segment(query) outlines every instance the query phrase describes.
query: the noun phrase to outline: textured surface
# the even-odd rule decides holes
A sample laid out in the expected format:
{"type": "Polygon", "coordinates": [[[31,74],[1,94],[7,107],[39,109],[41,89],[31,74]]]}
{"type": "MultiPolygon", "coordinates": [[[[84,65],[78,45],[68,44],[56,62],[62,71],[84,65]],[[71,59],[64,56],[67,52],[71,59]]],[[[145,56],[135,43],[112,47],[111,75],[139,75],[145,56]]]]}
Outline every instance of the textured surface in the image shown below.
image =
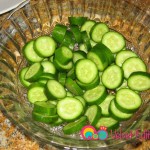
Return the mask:
{"type": "MultiPolygon", "coordinates": [[[[28,136],[24,136],[24,135],[22,132],[18,131],[18,128],[10,123],[10,122],[1,112],[0,114],[0,150],[7,150],[11,149],[18,150],[27,150],[34,149],[32,150],[49,149],[53,149],[49,146],[41,145],[39,146],[36,141],[32,139],[28,136]]],[[[133,145],[127,145],[123,148],[129,150],[133,149],[133,147],[139,147],[135,149],[147,150],[149,149],[150,141],[143,141],[142,145],[138,140],[138,143],[134,143],[133,145]]],[[[132,2],[140,7],[142,6],[142,10],[143,9],[147,10],[148,15],[149,13],[150,5],[150,1],[148,0],[147,1],[141,0],[134,0],[132,2]]],[[[149,130],[149,122],[145,122],[145,126],[146,130],[148,128],[149,130]]],[[[43,30],[47,31],[47,29],[46,24],[44,27],[43,25],[43,30]]],[[[1,20],[3,17],[5,16],[1,16],[1,20]]]]}

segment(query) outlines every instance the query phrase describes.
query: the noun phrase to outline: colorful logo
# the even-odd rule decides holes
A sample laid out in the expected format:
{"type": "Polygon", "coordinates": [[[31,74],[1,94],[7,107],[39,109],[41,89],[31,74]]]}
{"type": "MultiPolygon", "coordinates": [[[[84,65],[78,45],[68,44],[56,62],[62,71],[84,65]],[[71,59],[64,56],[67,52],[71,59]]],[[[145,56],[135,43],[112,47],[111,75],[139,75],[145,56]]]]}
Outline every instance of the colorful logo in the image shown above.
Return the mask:
{"type": "Polygon", "coordinates": [[[97,131],[93,126],[89,125],[86,126],[84,126],[81,131],[82,132],[80,132],[83,139],[86,140],[106,140],[108,138],[108,134],[107,129],[105,126],[101,126],[100,128],[101,129],[97,131]]]}

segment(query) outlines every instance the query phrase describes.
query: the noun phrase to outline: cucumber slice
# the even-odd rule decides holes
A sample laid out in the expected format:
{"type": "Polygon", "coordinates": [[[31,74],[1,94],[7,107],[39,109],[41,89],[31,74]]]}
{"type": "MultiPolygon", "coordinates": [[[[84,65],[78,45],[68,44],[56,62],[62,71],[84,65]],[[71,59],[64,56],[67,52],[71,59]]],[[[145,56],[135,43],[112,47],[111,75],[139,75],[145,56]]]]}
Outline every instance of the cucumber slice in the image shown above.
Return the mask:
{"type": "Polygon", "coordinates": [[[124,79],[124,80],[121,86],[120,86],[115,90],[118,91],[120,89],[124,88],[128,88],[127,80],[124,79]]]}
{"type": "Polygon", "coordinates": [[[34,42],[33,40],[25,44],[25,46],[23,48],[23,53],[25,57],[28,61],[33,63],[37,62],[41,62],[44,58],[39,56],[35,51],[33,47],[35,40],[34,42]]]}
{"type": "Polygon", "coordinates": [[[86,107],[86,102],[84,98],[80,96],[75,96],[75,98],[76,98],[82,103],[84,108],[86,107]]]}
{"type": "Polygon", "coordinates": [[[71,92],[67,91],[67,96],[70,97],[68,96],[73,97],[73,94],[71,92]]]}
{"type": "Polygon", "coordinates": [[[47,36],[40,36],[40,37],[36,39],[34,44],[34,48],[38,55],[42,57],[48,57],[53,55],[57,45],[56,44],[56,43],[51,37],[47,36]]]}
{"type": "Polygon", "coordinates": [[[106,24],[102,23],[96,23],[92,28],[90,32],[90,35],[93,41],[98,43],[99,42],[100,42],[104,34],[108,32],[109,30],[108,26],[106,24]]]}
{"type": "Polygon", "coordinates": [[[114,89],[118,88],[122,83],[123,81],[123,73],[122,69],[118,66],[116,65],[112,65],[107,68],[105,70],[102,75],[102,81],[103,85],[109,89],[114,89]]]}
{"type": "Polygon", "coordinates": [[[28,81],[32,81],[30,82],[38,80],[38,78],[42,75],[43,71],[43,68],[41,64],[39,63],[35,63],[31,65],[27,71],[25,75],[24,79],[28,81]]]}
{"type": "Polygon", "coordinates": [[[57,108],[57,112],[61,119],[62,118],[64,120],[68,121],[72,121],[76,119],[82,114],[83,110],[83,106],[81,102],[77,99],[72,97],[65,97],[65,98],[60,100],[59,102],[58,100],[57,108]]]}
{"type": "Polygon", "coordinates": [[[38,113],[34,112],[32,112],[32,118],[36,121],[46,123],[50,123],[56,120],[57,120],[58,116],[58,115],[49,116],[47,115],[42,115],[38,113]]]}
{"type": "Polygon", "coordinates": [[[141,106],[142,102],[142,101],[139,95],[135,92],[129,89],[120,89],[118,92],[117,90],[115,102],[118,109],[121,111],[127,113],[125,112],[130,113],[134,112],[141,106]]]}
{"type": "Polygon", "coordinates": [[[110,49],[112,53],[116,53],[120,51],[124,48],[126,43],[125,44],[125,40],[123,36],[119,33],[114,31],[109,31],[111,32],[107,32],[106,35],[105,33],[102,39],[102,43],[110,49]]]}
{"type": "Polygon", "coordinates": [[[87,121],[87,117],[86,116],[82,116],[82,117],[74,122],[72,122],[68,124],[65,126],[64,126],[63,130],[64,134],[71,134],[75,133],[79,131],[85,126],[87,121]]]}
{"type": "Polygon", "coordinates": [[[25,67],[24,69],[23,67],[19,73],[19,77],[21,84],[27,88],[32,84],[24,79],[26,73],[29,68],[30,67],[25,67]]]}
{"type": "Polygon", "coordinates": [[[45,74],[46,73],[56,74],[56,69],[53,63],[49,61],[44,61],[42,62],[41,63],[42,67],[43,66],[45,74]]]}
{"type": "Polygon", "coordinates": [[[132,73],[128,79],[128,82],[127,80],[129,88],[133,89],[131,90],[140,91],[144,91],[150,89],[150,74],[145,72],[139,72],[141,71],[132,73]]]}
{"type": "Polygon", "coordinates": [[[70,29],[73,34],[75,38],[75,40],[77,43],[81,43],[82,42],[81,33],[79,27],[75,25],[71,25],[73,26],[70,26],[70,29]]]}
{"type": "Polygon", "coordinates": [[[133,58],[129,58],[123,63],[122,67],[124,72],[124,77],[127,78],[131,75],[131,73],[139,71],[146,72],[147,68],[146,70],[146,65],[144,63],[141,59],[136,57],[131,57],[133,58]]]}
{"type": "Polygon", "coordinates": [[[98,74],[98,70],[95,64],[95,63],[90,60],[86,59],[80,59],[80,61],[79,59],[75,65],[75,73],[78,80],[83,83],[87,83],[87,84],[92,82],[96,77],[98,74]]]}
{"type": "Polygon", "coordinates": [[[110,131],[111,129],[115,129],[119,126],[119,122],[113,118],[111,117],[101,117],[98,121],[96,125],[97,130],[98,129],[102,126],[108,127],[107,128],[107,130],[110,131]]]}
{"type": "Polygon", "coordinates": [[[97,122],[101,115],[101,108],[100,107],[96,105],[93,105],[89,107],[88,108],[85,113],[85,116],[87,116],[88,120],[89,121],[90,125],[94,126],[98,123],[97,122]]]}
{"type": "Polygon", "coordinates": [[[75,25],[80,26],[84,24],[84,23],[87,19],[87,17],[68,17],[68,18],[70,25],[75,25]]]}
{"type": "Polygon", "coordinates": [[[65,65],[70,61],[72,61],[70,60],[74,57],[73,56],[72,50],[65,46],[63,46],[61,47],[57,49],[56,48],[55,55],[55,59],[57,59],[60,63],[65,65]]]}
{"type": "Polygon", "coordinates": [[[85,21],[86,22],[82,25],[81,29],[81,33],[83,30],[84,32],[85,30],[90,38],[89,32],[90,34],[91,29],[94,25],[96,22],[93,20],[89,20],[85,21]]]}
{"type": "Polygon", "coordinates": [[[107,95],[107,92],[105,87],[101,85],[98,86],[92,89],[88,90],[84,93],[83,97],[89,105],[95,104],[99,104],[98,105],[103,102],[107,95]]]}
{"type": "Polygon", "coordinates": [[[58,60],[54,59],[54,62],[53,62],[55,66],[58,71],[63,71],[61,72],[66,71],[67,71],[71,69],[73,66],[73,62],[71,61],[69,62],[65,65],[60,63],[58,60]]]}
{"type": "Polygon", "coordinates": [[[70,78],[67,78],[66,80],[65,87],[74,95],[83,95],[83,90],[79,87],[77,83],[70,78]]]}
{"type": "Polygon", "coordinates": [[[53,105],[51,102],[47,101],[46,102],[44,101],[40,102],[35,102],[34,105],[33,112],[38,113],[42,115],[44,115],[51,116],[56,115],[56,105],[53,105]]]}
{"type": "Polygon", "coordinates": [[[45,89],[46,94],[49,99],[61,99],[65,97],[66,97],[66,93],[65,89],[58,81],[54,80],[48,80],[47,84],[46,85],[46,91],[45,89]]]}
{"type": "Polygon", "coordinates": [[[76,81],[77,83],[82,89],[87,90],[94,88],[99,85],[100,81],[99,75],[96,76],[96,77],[91,83],[87,84],[81,82],[77,80],[76,81]]]}
{"type": "Polygon", "coordinates": [[[100,44],[94,46],[91,50],[87,55],[87,58],[93,61],[96,65],[99,71],[102,71],[108,66],[109,62],[107,57],[103,51],[102,49],[106,50],[107,49],[108,49],[106,46],[100,43],[100,44]]]}
{"type": "Polygon", "coordinates": [[[120,51],[116,56],[116,64],[121,67],[122,67],[122,65],[126,59],[127,60],[129,58],[133,57],[137,57],[137,55],[133,52],[130,50],[123,50],[125,51],[120,51]]]}
{"type": "Polygon", "coordinates": [[[34,103],[38,101],[47,101],[48,100],[45,94],[45,88],[43,84],[39,83],[34,83],[30,85],[28,90],[27,95],[29,102],[34,103]]]}
{"type": "Polygon", "coordinates": [[[112,100],[116,97],[113,95],[108,95],[103,102],[99,105],[101,108],[102,112],[101,112],[103,116],[107,117],[110,116],[109,110],[109,106],[111,101],[112,100]]]}
{"type": "Polygon", "coordinates": [[[85,43],[81,43],[79,46],[79,50],[85,52],[87,55],[88,51],[87,47],[85,43]]]}
{"type": "Polygon", "coordinates": [[[76,78],[74,66],[68,71],[67,76],[68,77],[69,77],[74,80],[76,78]]]}
{"type": "Polygon", "coordinates": [[[49,73],[43,73],[40,77],[39,75],[39,80],[45,80],[56,79],[56,75],[49,73]]]}
{"type": "Polygon", "coordinates": [[[73,63],[77,62],[79,59],[83,59],[86,58],[86,53],[84,51],[78,50],[79,51],[75,51],[73,54],[73,63]]]}
{"type": "Polygon", "coordinates": [[[62,124],[63,122],[64,124],[64,120],[62,120],[59,116],[58,119],[51,124],[53,126],[58,126],[62,124]]]}
{"type": "Polygon", "coordinates": [[[91,48],[90,38],[89,37],[86,31],[82,31],[81,34],[82,40],[83,42],[86,46],[87,50],[90,50],[91,48]]]}
{"type": "Polygon", "coordinates": [[[117,108],[114,100],[113,99],[110,103],[109,111],[110,111],[111,116],[115,119],[119,121],[127,120],[131,118],[133,114],[131,113],[125,113],[121,111],[117,108]]]}
{"type": "Polygon", "coordinates": [[[52,34],[52,36],[56,42],[61,43],[63,40],[65,36],[67,30],[67,26],[60,24],[56,24],[51,34],[52,34]]]}
{"type": "Polygon", "coordinates": [[[64,87],[66,80],[66,75],[67,77],[66,73],[62,72],[59,72],[58,75],[58,82],[62,84],[64,87]]]}
{"type": "Polygon", "coordinates": [[[91,47],[94,47],[97,43],[90,39],[91,47]]]}

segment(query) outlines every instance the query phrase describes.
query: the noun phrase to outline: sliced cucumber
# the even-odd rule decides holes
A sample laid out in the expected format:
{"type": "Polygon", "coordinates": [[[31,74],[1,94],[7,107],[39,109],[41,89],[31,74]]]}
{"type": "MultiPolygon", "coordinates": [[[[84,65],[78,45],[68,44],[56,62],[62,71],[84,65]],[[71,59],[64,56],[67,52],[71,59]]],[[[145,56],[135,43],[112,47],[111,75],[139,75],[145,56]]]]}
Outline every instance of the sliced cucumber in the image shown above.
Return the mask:
{"type": "Polygon", "coordinates": [[[22,85],[28,88],[31,84],[31,83],[24,79],[25,77],[25,75],[27,71],[29,68],[30,67],[25,67],[24,69],[23,67],[19,73],[19,78],[22,85]]]}
{"type": "Polygon", "coordinates": [[[53,55],[57,45],[56,46],[56,42],[49,36],[40,36],[40,37],[36,39],[34,44],[34,48],[38,55],[42,57],[48,57],[53,55]]]}
{"type": "Polygon", "coordinates": [[[78,85],[75,81],[70,78],[67,78],[65,83],[65,87],[74,95],[83,95],[83,91],[78,85]]]}
{"type": "Polygon", "coordinates": [[[56,69],[53,63],[49,61],[44,61],[42,62],[41,63],[42,67],[43,66],[45,74],[46,73],[56,74],[56,69]]]}
{"type": "Polygon", "coordinates": [[[85,126],[87,121],[87,117],[86,116],[82,116],[82,117],[74,122],[72,122],[68,124],[65,126],[64,125],[63,132],[66,134],[71,134],[75,133],[79,131],[85,126]]]}
{"type": "Polygon", "coordinates": [[[78,61],[79,59],[83,59],[86,58],[86,53],[84,51],[78,50],[79,51],[75,51],[73,54],[73,61],[74,63],[78,61]]]}
{"type": "Polygon", "coordinates": [[[100,43],[100,44],[94,46],[91,50],[87,55],[87,58],[93,61],[96,65],[99,71],[102,71],[108,66],[109,62],[107,57],[103,51],[102,53],[102,49],[106,50],[107,49],[108,49],[106,46],[100,43]]]}
{"type": "Polygon", "coordinates": [[[50,115],[42,115],[38,113],[34,112],[32,112],[32,118],[36,121],[46,123],[50,123],[56,120],[57,120],[58,116],[59,115],[48,116],[50,115]]]}
{"type": "Polygon", "coordinates": [[[53,105],[51,102],[47,101],[46,102],[44,101],[40,102],[35,102],[34,105],[33,112],[38,113],[42,115],[50,115],[51,116],[56,115],[56,105],[53,105]]]}
{"type": "Polygon", "coordinates": [[[143,61],[139,58],[135,57],[131,57],[133,58],[129,58],[123,63],[122,67],[124,72],[124,77],[127,78],[131,75],[131,73],[139,71],[146,72],[146,66],[143,61]]]}
{"type": "Polygon", "coordinates": [[[68,77],[74,80],[76,78],[74,66],[67,72],[67,77],[68,77]]]}
{"type": "Polygon", "coordinates": [[[104,34],[109,31],[109,29],[107,25],[103,23],[96,23],[92,28],[90,32],[90,35],[93,41],[98,43],[99,42],[100,42],[104,34]]]}
{"type": "Polygon", "coordinates": [[[114,129],[118,127],[119,126],[119,122],[113,118],[111,117],[101,117],[98,121],[96,125],[97,130],[98,129],[102,126],[108,127],[107,128],[107,130],[110,131],[112,129],[114,129]]]}
{"type": "Polygon", "coordinates": [[[30,85],[28,90],[27,95],[29,102],[34,103],[38,101],[47,101],[48,100],[46,95],[45,94],[45,88],[43,84],[39,83],[34,83],[30,85]]]}
{"type": "Polygon", "coordinates": [[[98,118],[99,119],[101,115],[101,108],[97,105],[93,105],[89,107],[88,108],[85,113],[85,116],[87,116],[88,120],[90,124],[90,125],[95,126],[97,122],[98,118]]]}
{"type": "Polygon", "coordinates": [[[31,40],[33,41],[31,41],[25,44],[25,46],[23,48],[23,53],[25,57],[28,61],[33,63],[37,62],[41,62],[44,58],[39,56],[35,51],[35,49],[33,47],[35,41],[31,40]]]}
{"type": "Polygon", "coordinates": [[[70,61],[72,61],[70,60],[74,57],[73,56],[72,50],[65,46],[63,46],[61,47],[57,49],[56,48],[55,55],[55,59],[57,59],[60,63],[65,65],[70,61]]]}
{"type": "Polygon", "coordinates": [[[28,81],[32,81],[30,82],[38,80],[38,78],[42,75],[43,71],[43,68],[41,64],[39,63],[35,63],[33,64],[32,64],[26,72],[24,79],[28,81]]]}
{"type": "Polygon", "coordinates": [[[96,77],[91,83],[87,84],[81,82],[77,80],[76,81],[77,83],[82,89],[87,90],[94,88],[99,85],[100,81],[99,75],[96,76],[96,77]]]}
{"type": "Polygon", "coordinates": [[[84,23],[87,19],[87,17],[68,17],[68,18],[70,25],[75,25],[80,26],[84,24],[84,23]]]}
{"type": "Polygon", "coordinates": [[[115,65],[112,65],[110,66],[104,70],[103,74],[102,75],[102,81],[103,85],[109,89],[115,89],[117,88],[122,84],[123,80],[123,71],[119,66],[115,65]]]}
{"type": "Polygon", "coordinates": [[[89,20],[85,21],[86,22],[82,25],[81,30],[82,31],[86,31],[89,37],[90,37],[89,34],[91,30],[91,29],[94,25],[96,22],[93,20],[89,20]]]}
{"type": "Polygon", "coordinates": [[[63,122],[64,124],[64,120],[62,120],[59,116],[58,119],[55,121],[53,121],[52,126],[58,126],[62,124],[63,122]]]}
{"type": "Polygon", "coordinates": [[[61,99],[65,97],[66,97],[66,92],[65,88],[61,85],[62,84],[55,80],[48,80],[47,84],[46,85],[46,94],[49,99],[61,99]]]}
{"type": "Polygon", "coordinates": [[[106,117],[110,116],[109,110],[109,106],[111,101],[112,100],[116,97],[113,95],[108,95],[103,102],[99,105],[101,108],[102,112],[101,112],[103,116],[107,116],[106,117]]]}
{"type": "Polygon", "coordinates": [[[134,112],[141,106],[142,102],[142,101],[139,95],[135,92],[129,89],[120,89],[118,92],[117,90],[115,102],[117,107],[120,111],[130,113],[134,112]]]}
{"type": "Polygon", "coordinates": [[[89,105],[95,104],[99,104],[103,102],[107,95],[107,92],[105,87],[101,85],[98,86],[92,89],[86,91],[83,96],[86,101],[89,105]]]}
{"type": "Polygon", "coordinates": [[[58,79],[59,83],[61,83],[64,87],[66,80],[66,76],[67,76],[65,72],[59,72],[58,75],[58,79]]]}
{"type": "Polygon", "coordinates": [[[141,71],[132,73],[128,79],[128,82],[127,80],[129,88],[133,89],[131,90],[140,91],[144,91],[150,89],[150,74],[146,72],[139,72],[141,71]]]}
{"type": "Polygon", "coordinates": [[[125,51],[120,51],[116,56],[116,64],[121,67],[125,60],[127,60],[129,58],[133,57],[137,57],[137,55],[133,52],[130,50],[123,50],[125,51]]]}
{"type": "Polygon", "coordinates": [[[77,99],[72,97],[65,97],[65,98],[60,100],[59,102],[58,100],[57,108],[57,112],[61,119],[62,118],[64,120],[68,121],[72,121],[76,119],[82,114],[83,110],[83,106],[81,102],[77,99]]]}
{"type": "Polygon", "coordinates": [[[121,111],[117,108],[114,100],[113,99],[110,103],[109,111],[110,111],[111,116],[115,119],[119,121],[127,120],[131,118],[133,114],[131,113],[126,113],[121,111]]]}
{"type": "Polygon", "coordinates": [[[91,48],[90,38],[89,37],[86,31],[82,31],[81,34],[82,40],[83,42],[86,46],[87,50],[90,50],[91,48]]]}
{"type": "Polygon", "coordinates": [[[84,108],[86,107],[86,102],[84,98],[80,96],[75,96],[75,98],[76,98],[82,103],[84,108]]]}
{"type": "Polygon", "coordinates": [[[87,84],[92,82],[96,77],[98,74],[98,70],[95,64],[95,63],[88,59],[81,59],[79,60],[78,60],[75,66],[75,73],[78,80],[83,83],[87,83],[87,84]]]}
{"type": "Polygon", "coordinates": [[[105,33],[102,39],[102,43],[110,49],[112,53],[116,53],[120,51],[124,48],[126,43],[125,44],[125,40],[123,36],[119,33],[114,31],[109,31],[111,32],[107,32],[106,35],[105,33]]]}

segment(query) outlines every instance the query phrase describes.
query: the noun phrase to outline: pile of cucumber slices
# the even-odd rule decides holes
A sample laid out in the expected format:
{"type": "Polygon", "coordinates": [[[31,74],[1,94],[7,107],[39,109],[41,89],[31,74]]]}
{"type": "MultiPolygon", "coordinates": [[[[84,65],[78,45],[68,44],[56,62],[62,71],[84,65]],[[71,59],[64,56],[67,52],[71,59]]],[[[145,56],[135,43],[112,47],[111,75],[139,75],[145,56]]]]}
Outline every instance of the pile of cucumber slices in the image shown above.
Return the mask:
{"type": "Polygon", "coordinates": [[[98,129],[100,126],[104,126],[108,128],[108,130],[116,128],[119,126],[119,122],[130,119],[134,113],[138,110],[142,103],[142,100],[140,96],[140,92],[150,89],[150,75],[147,71],[145,63],[133,51],[126,49],[126,42],[123,35],[115,31],[110,30],[106,24],[100,22],[96,22],[85,17],[68,17],[69,25],[56,24],[50,35],[41,36],[26,43],[23,49],[23,54],[29,64],[20,70],[19,77],[20,81],[27,89],[27,97],[29,101],[33,106],[32,116],[34,120],[52,125],[53,126],[63,125],[63,130],[64,134],[72,134],[81,130],[83,126],[89,124],[98,129]]]}

